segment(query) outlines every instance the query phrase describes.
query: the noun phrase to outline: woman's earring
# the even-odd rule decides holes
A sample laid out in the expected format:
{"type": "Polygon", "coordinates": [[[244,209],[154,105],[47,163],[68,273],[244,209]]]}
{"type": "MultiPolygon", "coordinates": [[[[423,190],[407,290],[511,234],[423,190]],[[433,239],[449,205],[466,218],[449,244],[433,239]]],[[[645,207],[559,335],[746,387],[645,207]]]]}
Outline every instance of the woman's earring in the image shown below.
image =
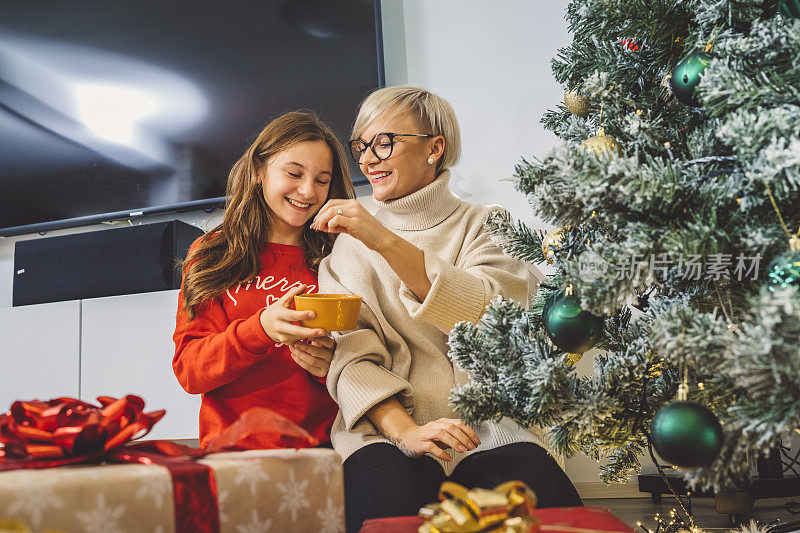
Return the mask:
{"type": "Polygon", "coordinates": [[[435,161],[436,160],[432,157],[430,157],[427,159],[427,163],[429,164],[433,164],[435,161]]]}

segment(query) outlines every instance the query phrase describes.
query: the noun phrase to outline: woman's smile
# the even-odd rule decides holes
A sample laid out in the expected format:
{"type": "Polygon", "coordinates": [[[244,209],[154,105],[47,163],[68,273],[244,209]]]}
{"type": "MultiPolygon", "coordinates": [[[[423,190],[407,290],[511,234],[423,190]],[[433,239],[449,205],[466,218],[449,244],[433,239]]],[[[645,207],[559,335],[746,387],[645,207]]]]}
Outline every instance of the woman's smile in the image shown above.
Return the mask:
{"type": "Polygon", "coordinates": [[[373,184],[381,181],[393,173],[389,171],[377,171],[375,172],[370,172],[370,180],[373,184]]]}

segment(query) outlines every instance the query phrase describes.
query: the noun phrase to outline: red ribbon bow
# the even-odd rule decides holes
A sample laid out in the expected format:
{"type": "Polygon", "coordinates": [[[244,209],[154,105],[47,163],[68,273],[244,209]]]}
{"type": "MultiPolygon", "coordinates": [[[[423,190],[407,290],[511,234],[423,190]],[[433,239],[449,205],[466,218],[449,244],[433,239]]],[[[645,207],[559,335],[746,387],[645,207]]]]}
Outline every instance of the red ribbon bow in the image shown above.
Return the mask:
{"type": "Polygon", "coordinates": [[[136,438],[146,435],[165,414],[165,410],[143,413],[145,401],[140,396],[128,395],[118,399],[103,396],[96,398],[102,406],[97,406],[72,398],[64,397],[46,401],[15,401],[7,413],[0,415],[0,443],[4,445],[0,451],[0,465],[11,462],[18,463],[20,468],[37,468],[97,460],[106,452],[136,438]]]}

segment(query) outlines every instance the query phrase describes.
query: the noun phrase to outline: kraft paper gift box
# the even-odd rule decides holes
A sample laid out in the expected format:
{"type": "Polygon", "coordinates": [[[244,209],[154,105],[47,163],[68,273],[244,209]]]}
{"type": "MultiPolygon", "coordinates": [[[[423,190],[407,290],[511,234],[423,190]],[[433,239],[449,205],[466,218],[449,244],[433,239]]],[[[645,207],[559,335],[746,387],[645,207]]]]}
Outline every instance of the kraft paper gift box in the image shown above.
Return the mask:
{"type": "MultiPolygon", "coordinates": [[[[162,466],[135,464],[99,464],[0,472],[0,519],[10,519],[35,531],[54,530],[66,532],[145,532],[168,533],[176,530],[176,512],[173,501],[173,487],[169,471],[162,466]]],[[[341,459],[333,450],[321,448],[237,451],[212,454],[198,460],[212,469],[216,487],[220,529],[221,533],[268,532],[304,532],[335,533],[344,531],[344,498],[341,459]]]]}

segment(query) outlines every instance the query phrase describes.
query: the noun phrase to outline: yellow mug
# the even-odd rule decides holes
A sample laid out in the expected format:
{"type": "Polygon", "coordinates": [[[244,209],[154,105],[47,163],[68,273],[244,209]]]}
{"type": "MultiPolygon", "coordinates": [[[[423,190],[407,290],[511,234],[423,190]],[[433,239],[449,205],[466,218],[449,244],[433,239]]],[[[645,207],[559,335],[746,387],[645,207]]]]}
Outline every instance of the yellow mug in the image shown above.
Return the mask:
{"type": "Polygon", "coordinates": [[[315,312],[315,317],[311,319],[300,321],[300,325],[309,328],[321,328],[327,331],[347,331],[355,328],[359,314],[362,299],[360,296],[344,294],[312,294],[297,295],[294,297],[295,309],[299,311],[306,311],[310,310],[315,312]]]}

